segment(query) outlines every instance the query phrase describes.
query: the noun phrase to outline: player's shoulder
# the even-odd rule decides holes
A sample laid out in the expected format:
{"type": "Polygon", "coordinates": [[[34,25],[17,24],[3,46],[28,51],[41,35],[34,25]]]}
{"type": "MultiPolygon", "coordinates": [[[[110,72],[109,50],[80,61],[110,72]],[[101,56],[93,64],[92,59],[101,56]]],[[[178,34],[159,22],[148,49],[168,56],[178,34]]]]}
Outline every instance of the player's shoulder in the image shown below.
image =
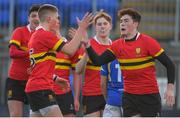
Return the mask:
{"type": "Polygon", "coordinates": [[[150,41],[155,40],[154,38],[146,34],[141,33],[139,37],[140,38],[146,41],[150,41]]]}
{"type": "Polygon", "coordinates": [[[50,39],[48,38],[52,38],[56,37],[56,35],[49,31],[43,30],[44,29],[39,29],[35,31],[34,34],[35,35],[39,37],[47,38],[50,39]]]}
{"type": "Polygon", "coordinates": [[[120,44],[125,41],[123,40],[125,39],[120,38],[115,38],[117,39],[113,40],[112,44],[120,44]]]}
{"type": "Polygon", "coordinates": [[[98,44],[98,42],[93,38],[89,38],[89,40],[91,44],[96,44],[94,43],[98,44]]]}
{"type": "Polygon", "coordinates": [[[16,28],[15,28],[13,32],[21,32],[27,30],[27,27],[25,26],[21,26],[16,28]]]}

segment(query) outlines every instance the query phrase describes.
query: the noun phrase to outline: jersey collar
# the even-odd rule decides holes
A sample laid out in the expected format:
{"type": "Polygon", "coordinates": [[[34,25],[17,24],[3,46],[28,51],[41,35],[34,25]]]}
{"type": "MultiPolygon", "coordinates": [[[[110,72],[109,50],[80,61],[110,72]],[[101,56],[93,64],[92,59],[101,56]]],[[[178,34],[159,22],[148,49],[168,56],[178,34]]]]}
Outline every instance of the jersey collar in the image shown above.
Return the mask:
{"type": "Polygon", "coordinates": [[[37,30],[41,29],[46,30],[43,26],[39,25],[36,29],[37,30]]]}
{"type": "MultiPolygon", "coordinates": [[[[99,40],[98,41],[97,36],[94,36],[94,39],[97,41],[95,42],[99,42],[97,43],[102,45],[101,41],[100,43],[99,40]]],[[[108,40],[110,45],[111,43],[112,45],[112,42],[110,38],[108,40]]]]}
{"type": "Polygon", "coordinates": [[[32,31],[30,27],[30,24],[29,24],[26,26],[29,32],[33,32],[32,31]]]}

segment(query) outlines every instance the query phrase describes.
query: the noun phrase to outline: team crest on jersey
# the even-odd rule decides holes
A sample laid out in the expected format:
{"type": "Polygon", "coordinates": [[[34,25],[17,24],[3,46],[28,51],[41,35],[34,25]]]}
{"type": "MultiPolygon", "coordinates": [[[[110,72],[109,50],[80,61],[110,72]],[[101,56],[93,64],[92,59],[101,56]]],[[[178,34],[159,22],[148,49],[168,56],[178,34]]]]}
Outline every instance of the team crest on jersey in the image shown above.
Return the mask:
{"type": "Polygon", "coordinates": [[[136,48],[136,53],[138,56],[141,52],[141,48],[136,48]]]}
{"type": "Polygon", "coordinates": [[[7,95],[9,99],[10,98],[12,97],[12,90],[8,90],[8,91],[7,95]]]}

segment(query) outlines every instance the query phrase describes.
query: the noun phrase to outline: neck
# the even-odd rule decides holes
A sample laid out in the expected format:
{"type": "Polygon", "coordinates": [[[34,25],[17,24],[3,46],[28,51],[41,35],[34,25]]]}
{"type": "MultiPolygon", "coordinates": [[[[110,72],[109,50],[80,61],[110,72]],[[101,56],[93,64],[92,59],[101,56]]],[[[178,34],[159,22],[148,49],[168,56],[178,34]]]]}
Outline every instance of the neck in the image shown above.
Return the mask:
{"type": "Polygon", "coordinates": [[[106,37],[101,37],[96,35],[97,39],[100,43],[105,45],[109,45],[109,37],[108,36],[106,37]]]}
{"type": "Polygon", "coordinates": [[[136,29],[135,31],[134,31],[126,36],[125,39],[126,40],[130,40],[135,37],[138,32],[136,29]]]}
{"type": "Polygon", "coordinates": [[[36,29],[31,25],[30,26],[30,30],[33,31],[36,29]]]}
{"type": "Polygon", "coordinates": [[[42,26],[45,30],[50,31],[50,30],[46,23],[41,23],[40,26],[42,26]]]}

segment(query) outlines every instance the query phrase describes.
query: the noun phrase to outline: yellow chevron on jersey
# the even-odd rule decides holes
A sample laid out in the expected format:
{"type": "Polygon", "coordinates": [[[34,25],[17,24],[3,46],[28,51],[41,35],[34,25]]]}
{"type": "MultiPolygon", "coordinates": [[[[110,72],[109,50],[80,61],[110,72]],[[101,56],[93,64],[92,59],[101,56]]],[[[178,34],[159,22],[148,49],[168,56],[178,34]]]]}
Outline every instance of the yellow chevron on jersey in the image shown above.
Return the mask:
{"type": "Polygon", "coordinates": [[[20,42],[16,40],[10,40],[9,42],[10,44],[14,44],[18,46],[20,46],[20,42]]]}
{"type": "Polygon", "coordinates": [[[98,66],[86,65],[86,69],[97,70],[101,70],[101,67],[98,66]]]}
{"type": "Polygon", "coordinates": [[[124,70],[133,70],[146,68],[152,66],[156,65],[155,64],[154,60],[152,56],[148,56],[146,57],[139,58],[127,59],[118,59],[118,60],[120,63],[121,69],[124,70]]]}
{"type": "Polygon", "coordinates": [[[61,59],[57,58],[56,60],[56,64],[57,62],[62,63],[66,63],[70,64],[71,63],[70,60],[65,59],[61,59]]]}
{"type": "Polygon", "coordinates": [[[55,69],[59,69],[68,70],[70,69],[70,66],[57,65],[56,64],[55,69]]]}
{"type": "Polygon", "coordinates": [[[152,66],[156,65],[155,64],[155,62],[149,62],[151,63],[141,64],[143,65],[130,66],[120,66],[122,70],[134,70],[146,68],[152,66]]]}
{"type": "Polygon", "coordinates": [[[63,42],[63,40],[61,39],[54,45],[53,50],[56,51],[63,42]]]}
{"type": "Polygon", "coordinates": [[[43,62],[49,60],[56,61],[56,53],[54,52],[48,51],[50,52],[45,52],[33,54],[30,55],[30,58],[32,58],[36,61],[34,62],[37,63],[43,62]]]}
{"type": "Polygon", "coordinates": [[[152,56],[148,56],[148,57],[139,58],[131,59],[119,59],[117,60],[121,63],[132,63],[146,61],[152,59],[152,56]]]}
{"type": "Polygon", "coordinates": [[[162,49],[156,54],[155,53],[155,57],[159,56],[163,51],[164,53],[164,49],[160,48],[162,49]]]}
{"type": "Polygon", "coordinates": [[[28,48],[23,46],[21,46],[20,49],[24,51],[28,51],[28,48]]]}

